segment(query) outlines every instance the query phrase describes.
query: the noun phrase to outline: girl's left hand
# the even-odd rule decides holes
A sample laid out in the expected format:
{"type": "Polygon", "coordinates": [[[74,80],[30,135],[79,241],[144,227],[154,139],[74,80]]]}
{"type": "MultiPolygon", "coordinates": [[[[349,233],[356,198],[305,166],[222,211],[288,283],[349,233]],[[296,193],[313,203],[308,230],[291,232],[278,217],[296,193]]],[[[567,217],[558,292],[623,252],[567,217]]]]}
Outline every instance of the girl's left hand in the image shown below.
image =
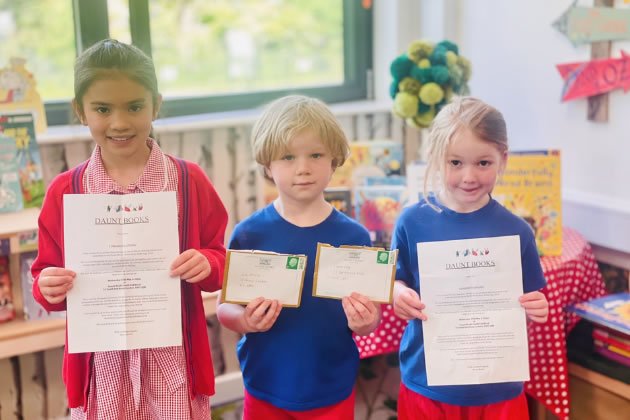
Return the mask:
{"type": "Polygon", "coordinates": [[[528,318],[534,322],[543,323],[547,321],[548,315],[548,302],[544,294],[538,291],[527,293],[519,297],[520,305],[524,308],[528,318]]]}
{"type": "Polygon", "coordinates": [[[182,253],[175,259],[171,265],[170,277],[180,276],[181,280],[184,280],[190,283],[196,283],[208,277],[211,272],[211,267],[209,262],[205,256],[197,250],[193,249],[188,249],[182,253]]]}
{"type": "Polygon", "coordinates": [[[379,324],[381,315],[380,306],[378,306],[368,298],[358,293],[352,293],[351,295],[342,298],[342,305],[347,318],[349,328],[359,336],[363,336],[368,334],[374,330],[379,324]]]}

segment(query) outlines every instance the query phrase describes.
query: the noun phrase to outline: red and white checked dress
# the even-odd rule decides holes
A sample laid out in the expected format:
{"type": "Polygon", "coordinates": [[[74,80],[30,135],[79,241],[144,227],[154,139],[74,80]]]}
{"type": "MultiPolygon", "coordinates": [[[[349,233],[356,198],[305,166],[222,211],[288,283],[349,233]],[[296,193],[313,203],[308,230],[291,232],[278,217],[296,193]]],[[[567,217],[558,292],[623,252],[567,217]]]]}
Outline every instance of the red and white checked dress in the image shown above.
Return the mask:
{"type": "MultiPolygon", "coordinates": [[[[94,352],[86,412],[82,406],[71,410],[71,420],[211,420],[209,396],[198,394],[191,400],[187,380],[187,365],[184,350],[182,346],[120,351],[94,352]]],[[[107,173],[103,165],[99,146],[95,146],[83,178],[83,188],[88,193],[111,194],[123,194],[166,191],[177,191],[178,175],[174,162],[163,154],[156,142],[149,138],[146,143],[151,149],[150,155],[143,172],[136,182],[129,185],[125,188],[116,183],[107,173]]]]}

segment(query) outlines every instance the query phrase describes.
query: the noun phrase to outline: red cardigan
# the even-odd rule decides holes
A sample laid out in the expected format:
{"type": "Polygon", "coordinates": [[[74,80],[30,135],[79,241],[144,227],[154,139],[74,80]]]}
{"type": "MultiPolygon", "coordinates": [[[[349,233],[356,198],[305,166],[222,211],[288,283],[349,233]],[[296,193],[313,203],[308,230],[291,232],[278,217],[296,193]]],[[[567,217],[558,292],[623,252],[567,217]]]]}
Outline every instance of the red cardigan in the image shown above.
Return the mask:
{"type": "MultiPolygon", "coordinates": [[[[182,281],[182,321],[184,348],[186,356],[189,390],[193,399],[195,394],[214,395],[214,375],[207,333],[201,290],[211,292],[221,288],[225,261],[224,235],[227,222],[227,213],[219,197],[205,174],[198,165],[168,156],[176,163],[178,174],[180,252],[189,249],[197,249],[206,256],[211,266],[211,275],[199,283],[193,284],[182,281]]],[[[34,277],[33,293],[36,300],[48,311],[61,311],[66,309],[66,301],[54,305],[47,302],[42,295],[38,285],[40,272],[46,267],[64,267],[63,194],[84,193],[82,179],[88,161],[73,169],[58,175],[48,188],[39,218],[39,242],[38,255],[32,266],[32,273],[34,277]]],[[[68,402],[71,408],[86,406],[92,363],[92,353],[68,354],[66,345],[64,352],[63,378],[67,388],[68,402]]]]}

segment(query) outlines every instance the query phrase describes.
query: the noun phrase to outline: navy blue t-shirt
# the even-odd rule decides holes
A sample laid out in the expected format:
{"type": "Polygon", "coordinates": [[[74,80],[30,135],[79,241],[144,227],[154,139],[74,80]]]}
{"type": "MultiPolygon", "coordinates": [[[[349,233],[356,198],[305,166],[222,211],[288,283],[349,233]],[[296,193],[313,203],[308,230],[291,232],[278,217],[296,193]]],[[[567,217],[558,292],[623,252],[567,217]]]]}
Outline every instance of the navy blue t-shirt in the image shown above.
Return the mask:
{"type": "MultiPolygon", "coordinates": [[[[391,249],[399,249],[396,278],[405,282],[410,287],[420,294],[417,242],[426,242],[516,235],[520,236],[523,289],[525,293],[541,289],[546,285],[532,229],[524,220],[514,215],[493,199],[486,205],[477,211],[469,213],[458,213],[439,204],[431,197],[431,202],[441,208],[443,212],[438,212],[429,206],[424,200],[404,210],[396,222],[391,249]]],[[[518,397],[523,389],[523,382],[510,382],[474,385],[440,386],[428,386],[427,382],[423,338],[422,321],[415,319],[409,322],[402,337],[400,349],[401,378],[406,387],[415,392],[434,400],[454,405],[471,406],[485,405],[518,397]]]]}
{"type": "Polygon", "coordinates": [[[368,230],[355,221],[334,209],[324,221],[313,227],[299,227],[288,222],[278,214],[275,207],[271,204],[236,225],[228,246],[231,249],[250,249],[292,254],[306,254],[307,261],[300,307],[294,308],[284,307],[270,331],[246,334],[238,343],[237,350],[245,386],[248,393],[277,407],[297,411],[304,411],[331,405],[348,398],[352,392],[358,371],[359,355],[340,300],[313,297],[313,276],[318,242],[325,243],[335,246],[346,245],[371,246],[368,230]]]}

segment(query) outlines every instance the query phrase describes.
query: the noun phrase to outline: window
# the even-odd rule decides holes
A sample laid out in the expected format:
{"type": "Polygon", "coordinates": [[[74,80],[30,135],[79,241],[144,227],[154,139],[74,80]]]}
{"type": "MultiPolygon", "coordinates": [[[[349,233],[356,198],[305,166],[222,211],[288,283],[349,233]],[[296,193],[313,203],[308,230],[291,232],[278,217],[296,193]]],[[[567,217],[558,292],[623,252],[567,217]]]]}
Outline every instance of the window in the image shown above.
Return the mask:
{"type": "MultiPolygon", "coordinates": [[[[50,125],[67,123],[72,93],[72,69],[75,53],[104,38],[111,37],[135,44],[154,58],[160,90],[164,98],[162,116],[174,116],[252,108],[284,94],[301,93],[318,97],[328,102],[367,98],[367,75],[371,65],[371,10],[363,9],[361,0],[74,0],[70,1],[40,0],[19,1],[0,0],[0,42],[7,36],[2,14],[8,9],[15,16],[30,16],[32,12],[24,9],[35,9],[41,18],[28,17],[28,23],[16,20],[22,46],[38,45],[26,65],[36,75],[40,92],[46,102],[47,118],[50,125]],[[42,25],[56,25],[45,32],[56,36],[43,36],[42,25]],[[51,73],[49,62],[59,63],[51,73]],[[71,30],[73,16],[76,38],[71,30]],[[57,19],[46,19],[44,15],[54,15],[57,19]]],[[[0,58],[6,54],[0,45],[0,58]]]]}

